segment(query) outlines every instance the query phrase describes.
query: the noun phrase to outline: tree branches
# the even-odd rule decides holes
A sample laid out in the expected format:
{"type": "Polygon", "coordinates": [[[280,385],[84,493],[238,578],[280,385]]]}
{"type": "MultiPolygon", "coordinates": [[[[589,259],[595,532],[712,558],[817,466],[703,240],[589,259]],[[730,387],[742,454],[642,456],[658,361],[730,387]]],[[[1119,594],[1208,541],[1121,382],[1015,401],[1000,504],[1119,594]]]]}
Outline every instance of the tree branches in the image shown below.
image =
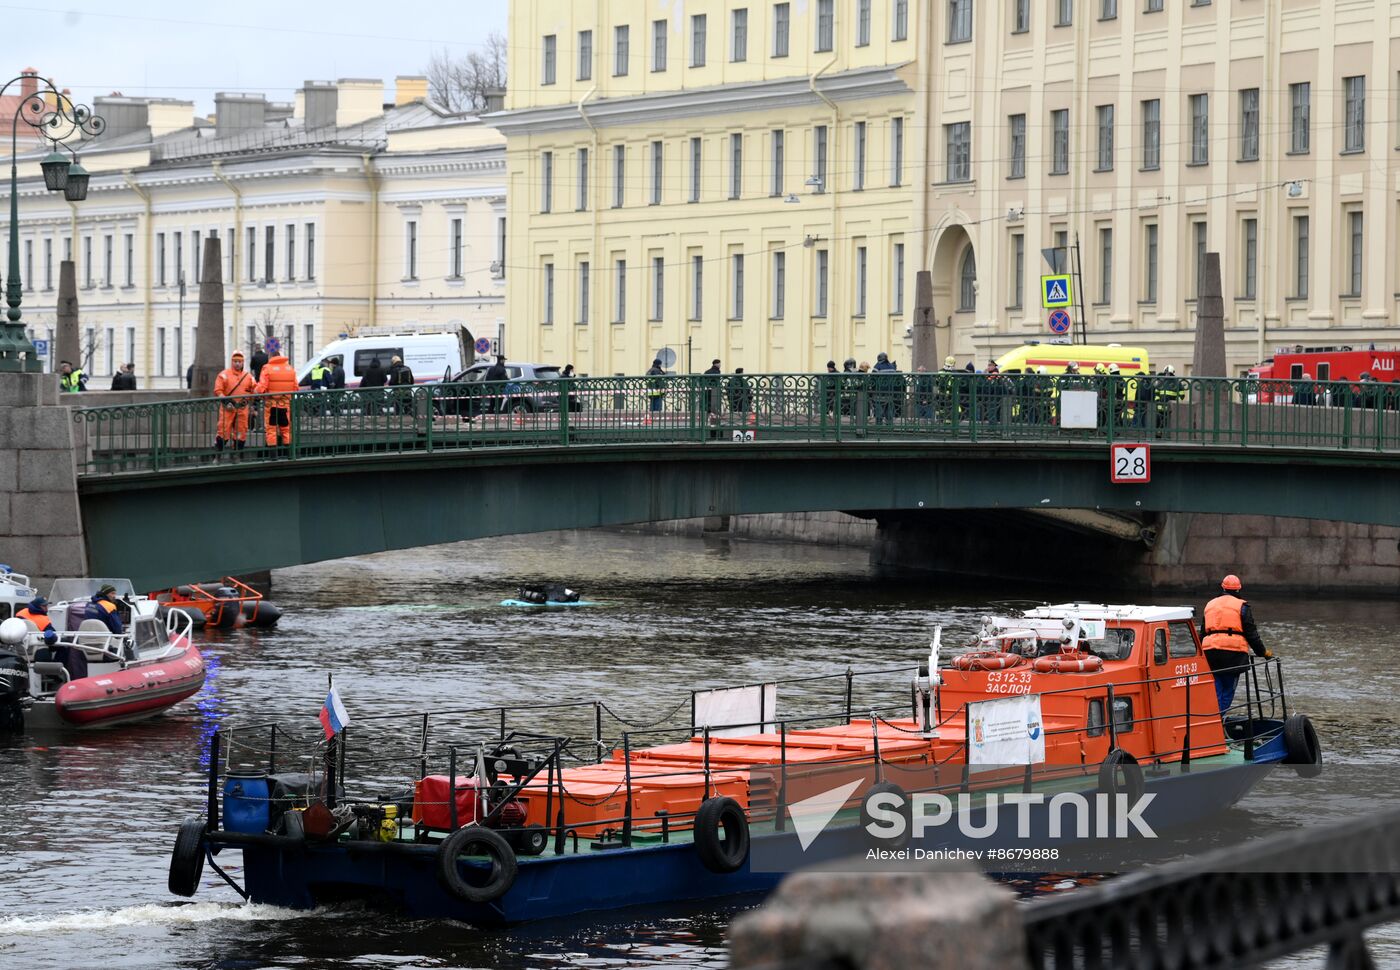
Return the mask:
{"type": "Polygon", "coordinates": [[[494,89],[505,90],[507,76],[507,38],[499,32],[492,32],[481,47],[454,59],[446,50],[433,53],[424,72],[428,78],[430,95],[433,101],[453,112],[479,112],[485,109],[487,93],[494,89]]]}

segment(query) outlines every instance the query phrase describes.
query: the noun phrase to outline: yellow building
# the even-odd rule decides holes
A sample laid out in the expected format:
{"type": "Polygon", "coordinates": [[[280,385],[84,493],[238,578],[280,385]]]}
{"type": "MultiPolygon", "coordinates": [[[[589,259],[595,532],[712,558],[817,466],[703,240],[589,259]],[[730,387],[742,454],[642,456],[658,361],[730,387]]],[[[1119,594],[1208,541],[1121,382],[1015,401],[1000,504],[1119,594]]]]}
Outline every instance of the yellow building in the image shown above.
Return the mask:
{"type": "Polygon", "coordinates": [[[828,359],[873,358],[881,350],[901,356],[912,311],[914,274],[924,258],[918,230],[923,202],[924,126],[919,120],[920,5],[902,0],[694,1],[512,2],[510,36],[513,61],[506,111],[490,119],[506,135],[510,216],[507,343],[512,357],[574,364],[582,374],[641,373],[666,347],[676,352],[676,370],[704,370],[715,357],[751,372],[822,369],[828,359]]]}
{"type": "Polygon", "coordinates": [[[87,201],[73,205],[43,190],[34,156],[20,190],[23,321],[33,337],[52,337],[60,259],[75,260],[84,364],[95,390],[123,363],[133,362],[142,387],[175,386],[193,359],[203,241],[216,235],[222,242],[228,346],[245,348],[272,335],[298,365],[338,335],[373,328],[434,328],[464,325],[493,339],[504,322],[505,140],[474,117],[450,115],[428,100],[426,79],[401,77],[387,104],[382,81],[349,79],[308,83],[291,104],[270,103],[262,95],[218,94],[214,116],[196,119],[191,102],[115,96],[97,99],[93,107],[109,124],[103,136],[79,147],[82,163],[93,173],[87,201]]]}
{"type": "Polygon", "coordinates": [[[1400,6],[1379,0],[1264,0],[1228,3],[1205,0],[1008,0],[996,3],[951,0],[934,22],[933,140],[930,266],[953,291],[954,348],[981,361],[1025,339],[1048,339],[1038,277],[1051,271],[1040,250],[1081,241],[1083,300],[1091,343],[1114,341],[1150,347],[1153,360],[1182,367],[1191,360],[1200,259],[1205,251],[1220,253],[1228,358],[1236,373],[1281,346],[1394,343],[1400,275],[1400,247],[1397,243],[1400,36],[1393,20],[1400,6]]]}

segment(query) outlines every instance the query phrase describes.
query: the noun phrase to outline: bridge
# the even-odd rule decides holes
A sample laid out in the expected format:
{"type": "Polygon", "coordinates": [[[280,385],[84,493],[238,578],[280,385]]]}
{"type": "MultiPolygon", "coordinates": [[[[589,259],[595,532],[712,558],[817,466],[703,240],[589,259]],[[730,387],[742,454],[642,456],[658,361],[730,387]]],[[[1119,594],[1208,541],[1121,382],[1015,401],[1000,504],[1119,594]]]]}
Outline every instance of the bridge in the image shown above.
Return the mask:
{"type": "Polygon", "coordinates": [[[139,588],[369,553],[490,536],[720,515],[837,510],[873,515],[901,510],[1092,510],[1129,515],[1181,512],[1245,513],[1400,526],[1400,385],[1317,384],[1272,387],[1239,380],[959,374],[745,375],[583,379],[299,393],[283,400],[250,398],[244,402],[253,424],[245,450],[215,450],[219,413],[227,402],[211,399],[73,409],[79,496],[91,574],[130,576],[139,588]],[[1116,443],[1150,444],[1150,481],[1123,485],[1110,481],[1110,447],[1116,443]],[[288,445],[266,444],[267,407],[285,406],[291,434],[288,445]]]}

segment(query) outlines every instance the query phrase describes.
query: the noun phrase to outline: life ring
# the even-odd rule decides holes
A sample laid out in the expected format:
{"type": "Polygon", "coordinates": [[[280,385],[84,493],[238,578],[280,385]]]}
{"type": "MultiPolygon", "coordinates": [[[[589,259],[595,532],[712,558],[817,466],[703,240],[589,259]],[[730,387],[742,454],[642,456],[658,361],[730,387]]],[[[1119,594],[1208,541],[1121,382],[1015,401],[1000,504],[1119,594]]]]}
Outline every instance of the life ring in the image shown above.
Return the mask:
{"type": "Polygon", "coordinates": [[[869,788],[862,799],[860,810],[860,827],[874,848],[901,850],[908,846],[912,838],[912,805],[905,792],[900,786],[891,782],[878,782],[869,788]],[[869,800],[885,792],[899,796],[899,806],[896,810],[902,817],[904,822],[902,830],[899,834],[889,837],[874,836],[871,826],[878,822],[868,809],[869,800]]]}
{"type": "Polygon", "coordinates": [[[205,824],[203,820],[191,817],[184,820],[180,825],[170,859],[168,882],[168,888],[171,893],[184,897],[192,897],[197,891],[202,874],[205,858],[204,848],[205,824]]]}
{"type": "Polygon", "coordinates": [[[1305,715],[1295,713],[1286,719],[1283,729],[1283,738],[1286,755],[1283,762],[1294,766],[1299,777],[1315,777],[1321,773],[1321,765],[1322,759],[1320,745],[1316,732],[1309,718],[1305,715]]]}
{"type": "Polygon", "coordinates": [[[1015,666],[1023,662],[1025,658],[1015,653],[999,651],[986,651],[959,655],[953,659],[953,666],[960,670],[980,670],[989,671],[1005,669],[1015,666]]]}
{"type": "Polygon", "coordinates": [[[747,860],[750,844],[748,821],[744,811],[733,798],[717,796],[704,800],[696,814],[693,835],[697,854],[705,867],[714,873],[730,873],[739,869],[747,860]]]}
{"type": "MultiPolygon", "coordinates": [[[[510,890],[518,874],[518,864],[515,853],[507,842],[499,833],[476,824],[472,824],[456,830],[441,843],[436,856],[437,874],[442,885],[449,893],[461,901],[473,903],[488,903],[498,899],[510,890]],[[483,856],[491,861],[483,882],[468,882],[459,863],[461,856],[483,856]]],[[[478,876],[480,871],[473,866],[469,871],[478,876]]]]}
{"type": "Polygon", "coordinates": [[[1040,673],[1083,672],[1097,671],[1103,667],[1103,659],[1093,654],[1077,651],[1067,653],[1063,652],[1037,658],[1033,663],[1033,669],[1040,673]]]}
{"type": "MultiPolygon", "coordinates": [[[[1143,795],[1145,790],[1145,779],[1141,768],[1136,758],[1122,749],[1114,748],[1107,755],[1099,767],[1097,787],[1099,793],[1111,796],[1119,794],[1126,794],[1129,805],[1135,804],[1143,795]],[[1123,785],[1119,786],[1119,775],[1121,771],[1123,785]]],[[[1116,800],[1110,799],[1111,807],[1116,800]]]]}

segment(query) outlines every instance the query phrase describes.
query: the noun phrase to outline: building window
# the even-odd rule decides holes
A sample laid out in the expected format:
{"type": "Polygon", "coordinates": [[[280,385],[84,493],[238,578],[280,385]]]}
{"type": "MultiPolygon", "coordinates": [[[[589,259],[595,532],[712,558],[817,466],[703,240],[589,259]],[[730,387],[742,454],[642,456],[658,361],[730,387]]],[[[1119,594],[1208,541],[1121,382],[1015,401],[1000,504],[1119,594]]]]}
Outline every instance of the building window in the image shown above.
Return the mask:
{"type": "Polygon", "coordinates": [[[1204,275],[1204,266],[1207,249],[1207,223],[1201,220],[1191,222],[1192,255],[1190,299],[1199,299],[1200,289],[1204,275]]]}
{"type": "Polygon", "coordinates": [[[1100,287],[1099,302],[1103,304],[1112,304],[1113,247],[1113,229],[1105,227],[1099,230],[1100,266],[1100,287]]]}
{"type": "Polygon", "coordinates": [[[1298,215],[1293,218],[1294,230],[1294,296],[1305,300],[1309,294],[1309,217],[1305,215],[1298,215]]]}
{"type": "Polygon", "coordinates": [[[543,39],[543,64],[542,85],[553,85],[556,81],[556,67],[557,39],[556,35],[546,35],[543,39]]]}
{"type": "Polygon", "coordinates": [[[1010,161],[1009,178],[1017,179],[1025,177],[1026,143],[1026,117],[1023,113],[1009,116],[1009,155],[1010,161]]]}
{"type": "MultiPolygon", "coordinates": [[[[185,278],[183,258],[184,254],[182,232],[174,232],[173,237],[173,260],[174,284],[178,286],[185,282],[185,278]]],[[[270,225],[267,229],[269,247],[274,237],[274,230],[270,225]]],[[[269,271],[268,276],[272,276],[269,271]]]]}
{"type": "Polygon", "coordinates": [[[1363,274],[1363,247],[1364,243],[1363,222],[1363,213],[1359,211],[1350,211],[1347,216],[1349,233],[1349,288],[1346,296],[1359,298],[1362,294],[1363,274]]]}
{"type": "Polygon", "coordinates": [[[905,260],[905,250],[903,242],[895,242],[892,248],[892,255],[893,273],[892,284],[893,288],[892,313],[896,315],[902,315],[905,309],[904,290],[905,260]]]}
{"type": "Polygon", "coordinates": [[[1145,262],[1144,285],[1144,303],[1156,304],[1158,297],[1158,226],[1154,223],[1149,223],[1144,226],[1144,246],[1145,262]]]}
{"type": "Polygon", "coordinates": [[[1024,33],[1030,30],[1030,0],[1014,0],[1014,10],[1013,33],[1024,33]]]}
{"type": "Polygon", "coordinates": [[[578,306],[577,319],[579,324],[584,325],[588,324],[590,320],[590,305],[591,301],[590,290],[591,283],[590,272],[590,262],[585,260],[579,262],[578,282],[578,306]]]}
{"type": "Polygon", "coordinates": [[[870,45],[871,29],[871,0],[856,0],[856,46],[861,47],[870,45]]]}
{"type": "Polygon", "coordinates": [[[450,251],[449,278],[460,280],[463,276],[463,218],[453,218],[450,222],[450,251]]]}
{"type": "Polygon", "coordinates": [[[785,57],[789,55],[790,13],[790,3],[784,2],[775,4],[774,9],[774,30],[773,57],[778,58],[785,57]]]}
{"type": "Polygon", "coordinates": [[[904,166],[905,122],[904,117],[894,117],[891,122],[891,177],[890,186],[897,187],[902,185],[902,175],[904,166]]]}
{"type": "Polygon", "coordinates": [[[1142,164],[1143,170],[1156,170],[1160,168],[1161,145],[1160,134],[1160,100],[1153,99],[1141,101],[1142,119],[1143,160],[1142,164]]]}
{"type": "Polygon", "coordinates": [[[134,327],[129,326],[126,328],[125,341],[125,352],[124,361],[130,363],[134,363],[136,355],[136,333],[134,327]]]}
{"type": "Polygon", "coordinates": [[[305,360],[310,361],[316,352],[315,324],[306,324],[303,329],[304,337],[305,360]]]}
{"type": "Polygon", "coordinates": [[[731,62],[743,62],[747,61],[748,13],[747,7],[731,11],[731,62]]]}
{"type": "Polygon", "coordinates": [[[961,265],[959,279],[959,300],[958,311],[963,312],[975,310],[976,304],[977,284],[976,263],[974,251],[969,245],[966,251],[961,265]]]}
{"type": "MultiPolygon", "coordinates": [[[[110,233],[103,236],[103,267],[102,284],[105,289],[114,286],[114,238],[110,233]]],[[[32,240],[25,240],[26,269],[25,274],[26,288],[32,289],[32,240]]]]}
{"type": "Polygon", "coordinates": [[[770,196],[781,196],[783,192],[784,170],[784,131],[774,129],[771,133],[771,173],[770,196]]]}
{"type": "Polygon", "coordinates": [[[854,315],[858,317],[864,317],[867,311],[868,293],[868,251],[867,246],[856,246],[855,303],[854,315]]]}
{"type": "Polygon", "coordinates": [[[1365,150],[1365,98],[1366,76],[1344,77],[1345,115],[1345,152],[1361,152],[1365,150]]]}
{"type": "Polygon", "coordinates": [[[578,31],[577,49],[578,47],[577,81],[591,80],[592,76],[593,48],[593,30],[578,31]]]}
{"type": "Polygon", "coordinates": [[[92,289],[93,285],[93,242],[92,237],[88,236],[83,238],[84,276],[84,288],[92,289]]]}
{"type": "Polygon", "coordinates": [[[1259,88],[1240,90],[1240,158],[1247,161],[1258,160],[1259,154],[1259,88]]]}
{"type": "Polygon", "coordinates": [[[1107,20],[1116,19],[1118,15],[1118,5],[1117,0],[1101,0],[1101,7],[1100,20],[1107,20]]]}
{"type": "MultiPolygon", "coordinates": [[[[201,261],[201,233],[197,230],[191,233],[192,245],[191,260],[193,272],[193,280],[197,285],[200,279],[201,261]]],[[[292,246],[292,227],[288,226],[288,246],[292,246]]],[[[291,278],[292,272],[287,275],[291,278]]]]}
{"type": "Polygon", "coordinates": [[[1290,83],[1291,121],[1291,135],[1290,152],[1294,154],[1305,154],[1310,152],[1310,82],[1290,83]]]}
{"type": "MultiPolygon", "coordinates": [[[[53,289],[53,239],[45,238],[43,242],[44,276],[44,290],[48,291],[53,289]]],[[[132,235],[128,233],[125,237],[127,248],[127,285],[130,286],[131,271],[130,259],[132,240],[132,235]]]]}
{"type": "Polygon", "coordinates": [[[650,204],[659,205],[662,201],[662,186],[664,155],[663,141],[652,141],[651,146],[651,163],[652,161],[650,204]]]}
{"type": "Polygon", "coordinates": [[[1204,165],[1209,163],[1209,115],[1207,94],[1190,95],[1191,151],[1191,165],[1204,165]]]}
{"type": "Polygon", "coordinates": [[[652,21],[652,34],[653,46],[651,71],[656,72],[666,71],[667,66],[668,23],[665,19],[652,21]]]}
{"type": "Polygon", "coordinates": [[[553,154],[553,152],[545,151],[541,157],[541,168],[542,172],[541,185],[541,213],[549,213],[552,209],[553,154]]]}
{"type": "Polygon", "coordinates": [[[1055,175],[1067,174],[1069,166],[1069,109],[1059,109],[1051,112],[1052,130],[1052,163],[1050,174],[1055,175]]]}
{"type": "Polygon", "coordinates": [[[740,253],[735,253],[732,258],[731,303],[731,320],[742,320],[744,315],[744,255],[740,253]]]}
{"type": "Polygon", "coordinates": [[[786,252],[776,250],[773,254],[773,286],[772,319],[782,319],[785,314],[786,264],[786,252]]]}
{"type": "Polygon", "coordinates": [[[167,372],[166,327],[157,327],[157,346],[156,350],[157,376],[165,376],[167,372]]]}
{"type": "Polygon", "coordinates": [[[304,278],[309,281],[316,278],[315,223],[305,223],[305,269],[304,278]]]}
{"type": "Polygon", "coordinates": [[[853,177],[853,189],[857,191],[863,190],[865,182],[865,175],[867,148],[867,123],[863,121],[856,121],[854,127],[854,147],[855,155],[853,177]]]}
{"type": "Polygon", "coordinates": [[[554,303],[555,283],[554,264],[546,261],[543,265],[543,308],[542,323],[547,326],[554,324],[554,303]]]}
{"type": "Polygon", "coordinates": [[[1257,231],[1258,223],[1256,218],[1245,218],[1242,223],[1242,268],[1241,295],[1243,299],[1252,300],[1257,297],[1257,262],[1258,244],[1257,231]]]}
{"type": "Polygon", "coordinates": [[[964,182],[970,180],[970,121],[944,125],[946,152],[946,182],[964,182]]]}
{"type": "Polygon", "coordinates": [[[820,52],[827,52],[833,50],[834,44],[834,0],[816,0],[817,7],[816,28],[816,42],[815,51],[820,52]]]}
{"type": "Polygon", "coordinates": [[[706,59],[707,33],[707,14],[696,14],[691,16],[691,68],[705,67],[706,59]]]}
{"type": "Polygon", "coordinates": [[[405,279],[410,280],[418,280],[418,224],[416,220],[408,220],[405,225],[405,279]]]}
{"type": "Polygon", "coordinates": [[[1110,104],[1097,106],[1096,110],[1097,124],[1097,171],[1103,172],[1112,170],[1114,166],[1114,140],[1115,106],[1110,104]]]}
{"type": "Polygon", "coordinates": [[[626,148],[623,144],[614,145],[613,156],[613,168],[614,188],[612,204],[613,208],[620,208],[624,205],[625,190],[626,148]]]}
{"type": "Polygon", "coordinates": [[[949,0],[948,7],[948,43],[970,42],[972,38],[972,21],[973,17],[972,0],[949,0]]]}
{"type": "Polygon", "coordinates": [[[656,256],[652,260],[652,297],[650,321],[659,322],[664,319],[665,275],[665,268],[664,257],[656,256]]]}
{"type": "Polygon", "coordinates": [[[828,250],[816,250],[816,287],[814,316],[824,318],[829,315],[829,274],[830,270],[828,250]]]}
{"type": "Polygon", "coordinates": [[[826,191],[828,150],[828,127],[823,125],[815,127],[813,132],[815,165],[813,175],[817,183],[814,190],[819,194],[826,191]]]}
{"type": "Polygon", "coordinates": [[[703,288],[704,258],[702,254],[693,254],[691,261],[692,272],[691,281],[691,294],[690,317],[691,321],[698,322],[703,319],[703,288]]]}
{"type": "Polygon", "coordinates": [[[578,148],[577,153],[577,190],[576,211],[584,211],[588,209],[589,193],[588,189],[589,179],[589,153],[587,148],[578,148]]]}
{"type": "Polygon", "coordinates": [[[256,269],[257,265],[256,258],[256,228],[249,226],[246,231],[246,247],[245,260],[246,282],[251,283],[256,282],[256,269]]]}
{"type": "MultiPolygon", "coordinates": [[[[156,285],[162,287],[166,285],[166,237],[164,232],[157,232],[155,236],[156,285]]],[[[252,263],[249,267],[251,279],[252,263]]],[[[250,228],[250,233],[254,231],[250,228]]]]}
{"type": "Polygon", "coordinates": [[[1056,0],[1056,19],[1055,26],[1059,27],[1072,25],[1073,21],[1073,0],[1056,0]]]}
{"type": "Polygon", "coordinates": [[[892,41],[903,41],[907,39],[908,33],[908,0],[894,0],[893,22],[892,41]]]}
{"type": "Polygon", "coordinates": [[[1145,9],[1144,7],[1145,12],[1162,12],[1164,8],[1163,5],[1163,0],[1146,0],[1145,9]]]}
{"type": "Polygon", "coordinates": [[[1023,233],[1013,233],[1011,237],[1011,256],[1012,272],[1009,304],[1011,308],[1020,309],[1024,304],[1025,249],[1025,237],[1023,233]]]}
{"type": "Polygon", "coordinates": [[[613,323],[624,323],[626,319],[626,283],[627,267],[625,259],[617,259],[615,265],[615,309],[613,323]]]}
{"type": "Polygon", "coordinates": [[[690,142],[690,189],[689,202],[698,203],[701,197],[702,147],[702,139],[698,137],[691,137],[690,142]]]}
{"type": "Polygon", "coordinates": [[[730,136],[730,164],[729,199],[738,199],[742,197],[743,177],[743,134],[733,132],[730,136]]]}
{"type": "Polygon", "coordinates": [[[629,73],[630,53],[630,28],[626,25],[614,27],[614,76],[625,76],[629,73]]]}

